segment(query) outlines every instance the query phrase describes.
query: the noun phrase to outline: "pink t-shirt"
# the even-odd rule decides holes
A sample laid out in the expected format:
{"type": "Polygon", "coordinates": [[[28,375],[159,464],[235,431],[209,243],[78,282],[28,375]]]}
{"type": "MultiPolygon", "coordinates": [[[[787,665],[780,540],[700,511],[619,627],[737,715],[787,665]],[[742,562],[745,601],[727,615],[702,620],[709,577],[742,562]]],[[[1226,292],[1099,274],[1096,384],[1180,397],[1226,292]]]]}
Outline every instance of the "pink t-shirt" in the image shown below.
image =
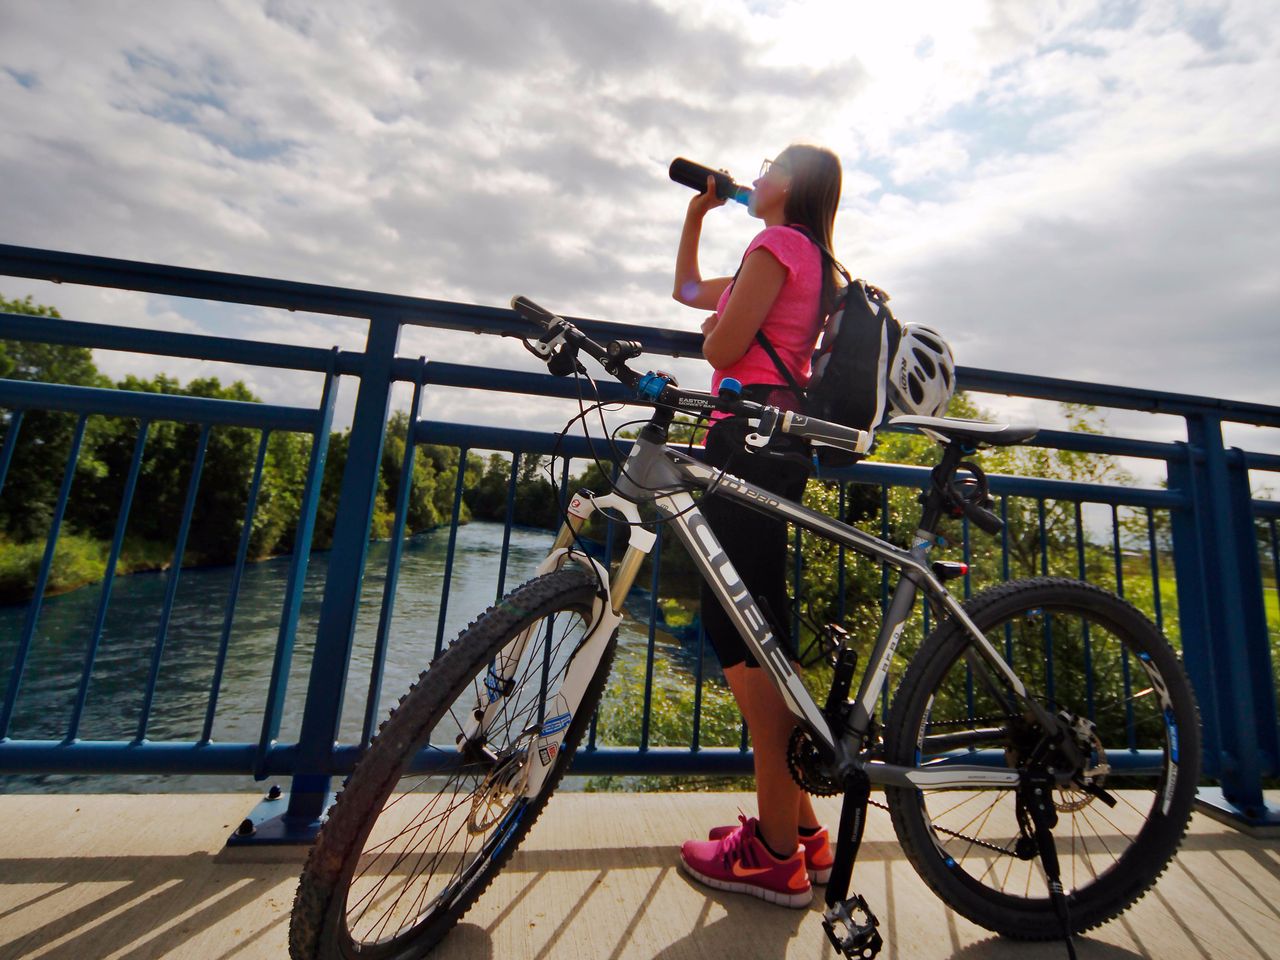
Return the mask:
{"type": "MultiPolygon", "coordinates": [[[[810,360],[822,326],[818,311],[822,285],[822,255],[815,244],[801,231],[786,226],[778,225],[765,228],[749,244],[744,259],[757,249],[764,248],[786,268],[787,276],[781,289],[763,323],[761,329],[787,368],[803,388],[811,376],[810,360]]],[[[786,380],[755,338],[741,358],[726,368],[714,370],[710,392],[717,393],[720,382],[727,377],[735,378],[744,385],[759,384],[786,385],[786,380]]],[[[733,288],[731,282],[719,299],[716,312],[723,313],[733,288]]]]}

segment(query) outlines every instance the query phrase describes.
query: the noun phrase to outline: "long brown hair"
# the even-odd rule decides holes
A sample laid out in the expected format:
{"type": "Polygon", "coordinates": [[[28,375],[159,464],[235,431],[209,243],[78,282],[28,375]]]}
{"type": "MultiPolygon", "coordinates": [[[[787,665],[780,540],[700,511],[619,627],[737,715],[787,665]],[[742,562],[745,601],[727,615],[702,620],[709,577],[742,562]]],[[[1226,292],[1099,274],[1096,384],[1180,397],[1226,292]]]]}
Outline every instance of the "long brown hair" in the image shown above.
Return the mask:
{"type": "MultiPolygon", "coordinates": [[[[830,149],[810,144],[791,144],[774,161],[791,176],[790,189],[785,202],[784,213],[787,223],[804,226],[820,244],[834,256],[833,243],[834,221],[842,190],[842,170],[839,158],[830,149]]],[[[839,283],[839,274],[831,260],[823,256],[823,292],[824,310],[829,308],[839,283]]]]}

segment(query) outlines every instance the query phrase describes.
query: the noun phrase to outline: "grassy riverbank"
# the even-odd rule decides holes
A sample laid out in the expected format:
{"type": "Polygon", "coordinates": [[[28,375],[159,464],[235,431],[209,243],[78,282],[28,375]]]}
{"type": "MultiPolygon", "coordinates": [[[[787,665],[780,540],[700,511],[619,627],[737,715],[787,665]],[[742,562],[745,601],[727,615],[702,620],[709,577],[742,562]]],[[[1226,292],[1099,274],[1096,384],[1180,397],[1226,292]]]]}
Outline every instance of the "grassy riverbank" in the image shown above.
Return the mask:
{"type": "MultiPolygon", "coordinates": [[[[109,543],[82,535],[65,533],[59,537],[45,592],[46,596],[66,593],[100,581],[104,578],[110,547],[109,543]]],[[[43,540],[17,544],[0,539],[0,605],[24,603],[31,599],[46,548],[43,540]]],[[[172,560],[173,546],[156,542],[136,540],[125,542],[116,569],[116,576],[167,569],[172,560]]],[[[193,558],[183,565],[198,565],[193,558]]]]}

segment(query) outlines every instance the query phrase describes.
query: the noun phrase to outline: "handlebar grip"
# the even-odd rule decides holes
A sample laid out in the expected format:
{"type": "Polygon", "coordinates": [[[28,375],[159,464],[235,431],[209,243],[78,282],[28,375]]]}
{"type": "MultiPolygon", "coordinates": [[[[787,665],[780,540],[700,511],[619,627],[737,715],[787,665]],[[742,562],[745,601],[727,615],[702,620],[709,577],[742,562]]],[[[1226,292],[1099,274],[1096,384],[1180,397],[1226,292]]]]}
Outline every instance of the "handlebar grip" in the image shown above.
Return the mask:
{"type": "Polygon", "coordinates": [[[517,295],[512,298],[510,302],[511,308],[524,318],[546,329],[553,321],[559,319],[556,315],[523,296],[517,295]]]}
{"type": "Polygon", "coordinates": [[[788,412],[782,422],[782,432],[851,451],[857,453],[866,453],[870,448],[874,433],[788,412]]]}

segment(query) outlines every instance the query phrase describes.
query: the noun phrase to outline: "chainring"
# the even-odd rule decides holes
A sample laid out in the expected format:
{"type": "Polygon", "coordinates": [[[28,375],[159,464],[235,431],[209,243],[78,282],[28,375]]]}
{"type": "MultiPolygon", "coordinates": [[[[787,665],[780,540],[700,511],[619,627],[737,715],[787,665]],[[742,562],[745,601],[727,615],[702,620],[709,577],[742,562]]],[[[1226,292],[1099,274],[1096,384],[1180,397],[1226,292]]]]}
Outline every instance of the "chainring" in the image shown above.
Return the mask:
{"type": "Polygon", "coordinates": [[[789,739],[787,753],[787,764],[794,781],[809,794],[820,796],[834,796],[843,793],[843,787],[824,767],[819,749],[810,736],[802,727],[796,727],[789,739]]]}

